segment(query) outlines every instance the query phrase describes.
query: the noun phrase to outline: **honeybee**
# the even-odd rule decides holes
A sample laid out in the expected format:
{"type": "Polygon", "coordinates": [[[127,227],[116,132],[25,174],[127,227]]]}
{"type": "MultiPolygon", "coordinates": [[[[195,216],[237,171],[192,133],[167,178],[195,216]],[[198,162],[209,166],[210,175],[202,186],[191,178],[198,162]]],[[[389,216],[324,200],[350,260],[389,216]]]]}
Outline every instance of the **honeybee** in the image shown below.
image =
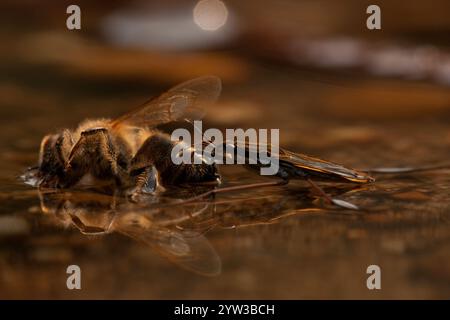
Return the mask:
{"type": "MultiPolygon", "coordinates": [[[[221,90],[221,80],[213,76],[204,76],[180,84],[132,111],[114,120],[104,119],[83,121],[75,130],[64,129],[61,133],[44,136],[40,149],[39,164],[36,170],[36,186],[50,188],[69,188],[81,185],[95,185],[110,184],[129,191],[133,195],[142,193],[153,192],[159,185],[164,188],[195,183],[220,183],[220,176],[215,164],[208,164],[205,160],[200,164],[174,164],[171,159],[171,151],[178,142],[171,140],[169,135],[158,129],[159,126],[176,122],[201,119],[205,107],[217,100],[221,90]]],[[[357,183],[366,183],[375,180],[367,174],[348,168],[341,165],[285,150],[280,148],[279,157],[279,169],[275,176],[282,179],[278,182],[272,182],[236,187],[215,189],[199,196],[205,196],[212,193],[223,192],[287,183],[291,179],[302,179],[308,181],[315,191],[330,202],[338,205],[342,203],[327,196],[320,187],[315,184],[312,180],[324,180],[357,183]]],[[[263,165],[259,163],[248,167],[259,168],[263,165]]]]}
{"type": "Polygon", "coordinates": [[[176,142],[171,141],[170,136],[157,129],[157,126],[185,119],[200,118],[206,105],[214,102],[219,96],[221,89],[221,82],[218,77],[206,76],[182,83],[136,109],[114,120],[106,119],[88,120],[83,122],[74,130],[66,129],[59,133],[45,136],[41,142],[39,160],[36,176],[36,183],[39,187],[52,188],[69,188],[81,185],[92,185],[113,184],[118,187],[131,189],[134,193],[154,191],[158,185],[165,187],[176,185],[203,182],[216,182],[220,177],[214,164],[173,164],[170,157],[171,151],[176,142]]]}

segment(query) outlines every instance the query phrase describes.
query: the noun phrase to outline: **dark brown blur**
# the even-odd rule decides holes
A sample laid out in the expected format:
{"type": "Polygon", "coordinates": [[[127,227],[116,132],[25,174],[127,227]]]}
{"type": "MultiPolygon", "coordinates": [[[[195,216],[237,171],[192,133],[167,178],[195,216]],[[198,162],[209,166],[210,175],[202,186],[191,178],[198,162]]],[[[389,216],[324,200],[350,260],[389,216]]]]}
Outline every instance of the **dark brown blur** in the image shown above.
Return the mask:
{"type": "MultiPolygon", "coordinates": [[[[115,117],[184,80],[209,74],[221,77],[224,89],[218,103],[208,109],[204,125],[219,128],[280,128],[280,144],[293,151],[320,157],[353,168],[420,166],[448,163],[450,150],[450,1],[446,0],[412,1],[254,0],[222,0],[225,6],[194,14],[198,1],[86,1],[0,1],[0,298],[55,299],[249,299],[358,298],[371,299],[450,298],[450,170],[374,176],[377,182],[363,186],[320,184],[328,194],[361,207],[360,212],[340,209],[322,203],[302,180],[284,186],[216,196],[215,201],[177,207],[170,204],[192,190],[145,198],[139,205],[113,196],[71,192],[41,193],[17,179],[26,168],[36,164],[42,136],[66,127],[73,128],[84,118],[115,117]],[[377,3],[381,8],[381,30],[366,29],[366,6],[377,3]],[[81,30],[66,29],[66,7],[74,3],[81,7],[81,30]],[[82,290],[68,290],[66,268],[74,263],[82,269],[82,290]],[[368,290],[366,268],[375,263],[382,271],[382,290],[368,290]]],[[[220,166],[225,187],[267,180],[238,166],[220,166]]]]}

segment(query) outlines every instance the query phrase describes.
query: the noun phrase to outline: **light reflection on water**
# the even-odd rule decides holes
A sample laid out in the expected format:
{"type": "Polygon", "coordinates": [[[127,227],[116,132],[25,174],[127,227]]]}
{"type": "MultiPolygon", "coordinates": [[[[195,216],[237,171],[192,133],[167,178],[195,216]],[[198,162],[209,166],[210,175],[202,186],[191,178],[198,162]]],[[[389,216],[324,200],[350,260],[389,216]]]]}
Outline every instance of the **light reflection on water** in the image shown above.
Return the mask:
{"type": "MultiPolygon", "coordinates": [[[[389,260],[422,260],[419,256],[431,248],[446,246],[446,230],[448,226],[448,189],[450,178],[448,171],[380,176],[376,183],[362,186],[325,184],[324,188],[329,194],[355,203],[363,209],[359,213],[325,206],[300,181],[284,187],[234,194],[222,195],[213,201],[205,201],[180,206],[175,203],[188,195],[184,192],[160,195],[157,201],[150,196],[135,204],[124,198],[84,191],[60,192],[40,192],[17,185],[18,190],[2,194],[3,204],[2,224],[11,226],[1,230],[3,264],[11,267],[18,264],[21,273],[38,266],[44,278],[51,277],[50,271],[74,262],[105,265],[104,259],[111,259],[109,263],[114,266],[119,255],[129,256],[128,249],[137,250],[142,264],[129,263],[129,268],[138,268],[141,280],[145,278],[145,264],[154,263],[168,275],[192,273],[229,281],[229,276],[239,278],[239,266],[257,278],[266,268],[249,262],[262,255],[274,264],[275,271],[281,263],[284,272],[293,272],[298,264],[308,264],[308,258],[319,263],[335,263],[345,257],[350,265],[356,260],[365,261],[364,256],[381,259],[389,266],[389,260]],[[19,252],[9,249],[14,247],[24,247],[19,252]],[[113,234],[121,234],[120,239],[111,238],[113,234]],[[126,237],[136,240],[130,244],[126,237]],[[165,260],[154,260],[159,255],[165,260]]],[[[223,168],[229,184],[237,184],[254,179],[252,174],[237,168],[223,168]]],[[[419,262],[418,272],[425,276],[432,271],[427,263],[419,262]]],[[[131,276],[131,282],[124,285],[131,290],[136,280],[131,276]]],[[[129,292],[126,296],[147,296],[143,293],[129,292]]],[[[66,296],[62,286],[56,296],[66,296]]],[[[123,276],[120,283],[127,283],[129,276],[123,276]]],[[[102,296],[98,291],[91,296],[102,296]]],[[[18,284],[11,283],[10,289],[18,284]]],[[[272,296],[266,291],[265,296],[272,296]]]]}

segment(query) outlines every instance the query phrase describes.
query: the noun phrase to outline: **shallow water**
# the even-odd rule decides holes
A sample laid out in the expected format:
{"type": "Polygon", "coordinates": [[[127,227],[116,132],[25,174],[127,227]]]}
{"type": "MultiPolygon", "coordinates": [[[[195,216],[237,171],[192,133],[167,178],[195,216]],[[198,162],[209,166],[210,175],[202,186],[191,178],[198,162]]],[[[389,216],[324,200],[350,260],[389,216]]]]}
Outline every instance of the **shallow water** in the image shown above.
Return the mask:
{"type": "MultiPolygon", "coordinates": [[[[160,69],[135,70],[131,73],[117,65],[116,55],[136,60],[137,67],[146,59],[161,59],[161,64],[167,63],[167,57],[123,52],[107,46],[89,47],[72,34],[63,36],[50,33],[17,33],[18,42],[8,35],[11,54],[1,67],[7,72],[0,73],[0,163],[0,298],[137,298],[150,299],[237,298],[258,299],[343,298],[449,298],[450,291],[450,170],[383,175],[374,173],[377,182],[361,186],[329,183],[321,184],[328,194],[356,205],[362,210],[352,211],[326,205],[315,196],[303,181],[295,181],[285,186],[219,195],[213,201],[176,205],[190,192],[178,191],[142,198],[138,204],[124,198],[80,191],[42,192],[24,184],[18,177],[27,167],[36,164],[40,140],[47,133],[66,127],[75,127],[79,121],[89,117],[114,117],[146,100],[190,73],[169,66],[160,82],[155,80],[160,69]],[[74,263],[82,269],[82,290],[68,290],[66,268],[74,263]],[[382,290],[368,290],[366,268],[374,263],[382,269],[382,290]],[[77,55],[54,58],[51,53],[66,37],[81,48],[77,55]],[[103,66],[92,69],[82,63],[93,59],[103,66]],[[36,54],[36,43],[44,43],[47,50],[36,54]]],[[[197,61],[207,61],[213,70],[240,70],[224,74],[224,87],[221,101],[209,109],[205,124],[223,129],[237,127],[280,128],[281,145],[293,151],[310,154],[355,168],[417,166],[447,163],[450,147],[450,97],[448,88],[439,84],[377,78],[349,73],[303,70],[247,57],[239,52],[226,52],[210,61],[210,55],[196,57],[197,61]]],[[[221,166],[225,186],[266,180],[238,166],[221,166]]]]}
{"type": "MultiPolygon", "coordinates": [[[[66,116],[67,108],[56,106],[49,116],[53,121],[31,122],[31,116],[15,108],[15,122],[4,122],[2,131],[11,133],[2,137],[2,171],[0,232],[1,298],[382,298],[446,298],[450,292],[449,241],[450,170],[394,175],[378,175],[375,183],[362,186],[328,184],[322,185],[328,194],[360,206],[360,212],[326,206],[310,192],[307,185],[297,181],[284,186],[217,196],[215,201],[176,206],[178,193],[145,198],[138,204],[129,203],[126,199],[96,194],[79,194],[75,192],[41,193],[17,180],[17,175],[36,160],[39,138],[66,116]],[[379,293],[366,289],[366,267],[375,263],[382,268],[383,288],[379,293]],[[81,291],[68,291],[65,285],[67,265],[80,265],[83,274],[81,291]],[[159,205],[162,197],[167,205],[159,205]],[[77,216],[81,221],[70,219],[77,216]]],[[[276,117],[285,118],[286,131],[281,127],[282,137],[291,150],[301,151],[307,149],[317,155],[356,167],[416,165],[435,163],[448,157],[448,142],[438,138],[448,136],[446,126],[435,120],[424,125],[422,120],[415,122],[359,125],[331,126],[332,121],[310,115],[308,122],[300,117],[302,111],[296,111],[294,118],[277,110],[276,117]],[[433,132],[421,131],[432,126],[433,132]],[[344,132],[342,139],[335,132],[344,132]]],[[[226,185],[235,185],[263,180],[254,174],[236,166],[220,168],[226,185]]],[[[225,86],[225,99],[232,99],[225,86]]],[[[81,114],[90,112],[80,105],[81,114]]],[[[42,118],[47,111],[41,110],[42,118]]]]}

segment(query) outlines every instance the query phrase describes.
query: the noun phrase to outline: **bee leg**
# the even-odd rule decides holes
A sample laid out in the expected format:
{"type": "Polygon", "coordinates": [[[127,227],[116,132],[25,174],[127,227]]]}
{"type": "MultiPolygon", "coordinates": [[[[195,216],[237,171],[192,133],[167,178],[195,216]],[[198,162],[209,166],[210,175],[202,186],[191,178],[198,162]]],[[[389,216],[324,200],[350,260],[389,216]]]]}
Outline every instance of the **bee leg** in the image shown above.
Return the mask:
{"type": "Polygon", "coordinates": [[[127,179],[127,175],[124,169],[117,164],[118,156],[110,137],[106,128],[96,128],[82,132],[79,140],[73,147],[69,155],[65,168],[65,177],[64,186],[69,187],[78,183],[85,174],[90,173],[96,178],[103,179],[112,177],[117,185],[122,185],[127,179]]]}
{"type": "Polygon", "coordinates": [[[319,196],[326,200],[329,204],[335,205],[342,208],[354,210],[358,210],[360,209],[356,206],[346,201],[338,199],[335,199],[331,197],[319,186],[310,179],[306,179],[306,180],[317,194],[319,196]]]}
{"type": "Polygon", "coordinates": [[[136,172],[131,172],[131,175],[135,177],[135,185],[128,193],[132,200],[136,200],[140,194],[153,194],[156,190],[158,186],[157,179],[157,172],[156,167],[150,166],[136,172]]]}

